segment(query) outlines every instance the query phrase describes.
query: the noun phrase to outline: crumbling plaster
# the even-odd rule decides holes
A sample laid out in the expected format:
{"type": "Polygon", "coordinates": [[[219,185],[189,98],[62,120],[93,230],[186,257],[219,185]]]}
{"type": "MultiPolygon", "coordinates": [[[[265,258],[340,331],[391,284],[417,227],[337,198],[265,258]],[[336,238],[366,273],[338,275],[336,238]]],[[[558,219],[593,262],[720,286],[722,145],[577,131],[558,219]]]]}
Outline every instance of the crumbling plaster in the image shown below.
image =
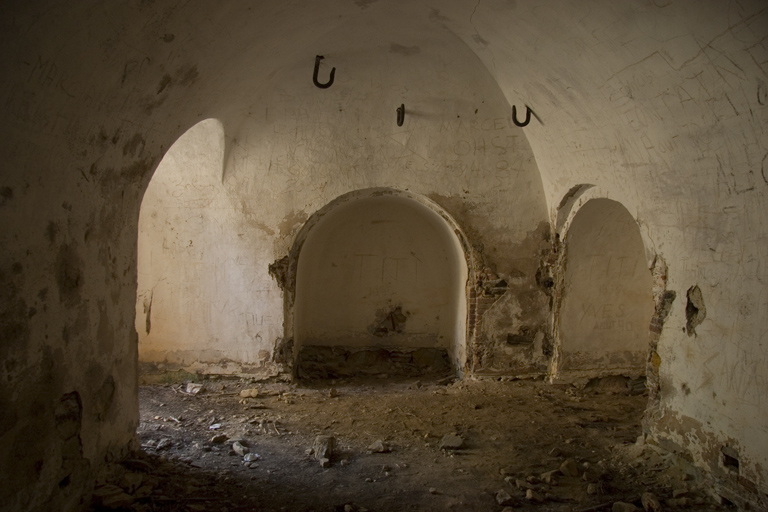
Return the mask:
{"type": "MultiPolygon", "coordinates": [[[[161,264],[168,274],[156,273],[151,280],[162,288],[175,281],[192,289],[180,290],[171,310],[181,313],[163,315],[183,336],[169,342],[169,337],[145,332],[146,317],[169,301],[140,282],[137,323],[147,359],[166,364],[186,357],[209,364],[217,357],[241,361],[245,352],[267,350],[293,338],[293,320],[278,315],[282,299],[269,279],[268,266],[290,252],[307,220],[339,196],[373,187],[392,187],[434,200],[465,234],[482,280],[506,280],[509,288],[503,299],[515,312],[496,319],[494,333],[517,334],[521,328],[543,333],[547,315],[541,307],[546,297],[535,284],[539,248],[549,233],[539,176],[522,130],[514,124],[510,108],[494,81],[465,44],[435,23],[417,19],[372,31],[380,16],[374,13],[360,15],[355,26],[326,33],[321,45],[336,56],[319,67],[323,77],[332,63],[337,70],[332,88],[318,90],[307,77],[307,62],[300,53],[285,62],[245,107],[250,114],[223,136],[228,142],[221,186],[210,184],[222,201],[200,213],[193,207],[180,212],[175,225],[155,226],[154,261],[169,260],[161,264]],[[222,248],[211,232],[190,227],[183,238],[177,231],[197,217],[217,217],[227,246],[237,233],[237,247],[251,248],[251,254],[237,252],[240,269],[228,270],[227,265],[209,263],[222,248]],[[211,247],[199,253],[201,260],[192,270],[177,265],[196,247],[211,247]],[[254,328],[248,327],[248,349],[243,350],[244,319],[251,315],[260,317],[254,328]],[[397,126],[392,104],[407,103],[404,126],[397,126]],[[182,237],[184,243],[162,248],[158,241],[182,237]],[[355,40],[355,53],[338,50],[355,40]],[[241,274],[247,269],[245,283],[227,274],[241,274]],[[150,353],[154,338],[164,347],[150,353]],[[191,315],[203,328],[189,328],[191,315]],[[505,200],[507,194],[518,194],[514,202],[505,200]],[[206,310],[201,315],[194,303],[206,310]]],[[[212,192],[202,190],[189,166],[203,164],[172,157],[160,164],[160,174],[170,165],[178,180],[153,183],[144,202],[163,204],[152,190],[162,189],[168,205],[157,207],[177,210],[182,201],[205,203],[212,192]]],[[[482,345],[483,359],[472,359],[474,369],[494,365],[509,372],[506,352],[485,337],[468,337],[482,345]]],[[[168,156],[197,152],[196,136],[188,133],[174,145],[168,156]]],[[[465,305],[440,321],[463,325],[466,321],[465,305]]],[[[415,320],[402,336],[411,339],[421,331],[415,320]]],[[[463,356],[453,355],[458,371],[464,371],[463,356]]],[[[293,289],[288,285],[285,298],[291,306],[293,289]]],[[[231,248],[222,252],[225,259],[233,258],[231,248]]],[[[304,343],[297,339],[294,352],[304,343]]]]}
{"type": "MultiPolygon", "coordinates": [[[[766,338],[768,235],[766,150],[768,49],[764,35],[768,14],[763,2],[678,1],[662,2],[438,2],[302,2],[146,3],[54,2],[5,2],[0,19],[0,95],[4,122],[0,150],[6,160],[0,190],[2,310],[3,412],[0,458],[1,502],[10,509],[73,509],[102,463],[129,448],[137,421],[135,305],[138,216],[142,193],[164,152],[190,127],[204,118],[218,118],[223,124],[232,185],[248,184],[249,169],[269,169],[270,156],[291,156],[284,132],[302,111],[279,120],[248,106],[272,104],[284,92],[283,106],[313,102],[314,93],[354,93],[352,70],[367,70],[368,94],[356,99],[369,107],[351,112],[326,98],[306,113],[326,122],[332,115],[362,127],[395,125],[395,107],[406,102],[406,123],[431,124],[435,111],[471,118],[478,94],[475,81],[495,82],[502,95],[495,104],[531,105],[535,113],[521,146],[524,168],[539,171],[552,220],[562,199],[576,184],[593,183],[626,207],[640,225],[651,263],[661,256],[666,263],[665,291],[676,292],[650,364],[658,368],[658,399],[645,423],[652,439],[679,453],[737,492],[768,491],[766,338]],[[314,54],[326,54],[322,72],[336,65],[338,84],[325,92],[308,88],[291,96],[294,81],[309,81],[314,54]],[[686,334],[684,292],[698,285],[708,313],[693,337],[686,334]],[[412,89],[406,53],[415,45],[425,60],[441,67],[437,76],[412,89]],[[364,50],[369,35],[378,34],[395,51],[388,60],[370,59],[364,50]],[[742,458],[736,478],[719,467],[723,445],[742,458]],[[435,27],[418,40],[399,37],[406,28],[423,23],[435,27]],[[451,97],[440,87],[444,80],[467,80],[451,97]],[[250,163],[241,156],[267,154],[267,161],[250,163]],[[402,74],[385,71],[395,61],[405,63],[402,74]],[[446,107],[436,101],[447,96],[454,103],[446,107]],[[355,38],[337,32],[352,27],[355,38]],[[479,59],[469,69],[467,53],[479,59]]],[[[530,251],[515,252],[515,243],[548,215],[530,214],[521,225],[513,210],[465,207],[458,191],[473,167],[444,167],[453,147],[441,137],[403,145],[408,133],[392,131],[392,144],[359,147],[359,133],[345,139],[356,152],[291,184],[308,193],[300,197],[276,189],[263,196],[281,206],[267,217],[270,230],[286,221],[271,249],[276,258],[287,253],[300,223],[329,200],[351,189],[395,185],[427,194],[437,182],[432,198],[452,214],[474,242],[496,251],[502,272],[530,251]],[[399,170],[362,159],[357,179],[344,174],[363,155],[391,160],[432,147],[440,165],[406,168],[407,158],[399,159],[399,170]],[[483,226],[474,240],[471,226],[494,214],[496,224],[483,226]]],[[[496,194],[503,206],[532,197],[522,181],[496,194]]],[[[455,139],[472,144],[479,129],[454,127],[455,139]]],[[[505,187],[489,187],[472,193],[490,197],[505,187]]],[[[291,177],[290,165],[276,175],[291,177]]],[[[321,145],[317,160],[328,161],[321,145]]]]}

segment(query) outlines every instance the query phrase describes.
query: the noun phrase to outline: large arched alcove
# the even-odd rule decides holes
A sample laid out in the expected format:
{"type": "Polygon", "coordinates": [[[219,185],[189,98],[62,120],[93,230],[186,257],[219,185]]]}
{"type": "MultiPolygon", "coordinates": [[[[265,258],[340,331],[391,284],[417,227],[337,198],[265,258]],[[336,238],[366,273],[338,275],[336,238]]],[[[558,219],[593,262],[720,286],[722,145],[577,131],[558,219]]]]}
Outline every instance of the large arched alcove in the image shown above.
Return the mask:
{"type": "Polygon", "coordinates": [[[587,201],[574,215],[565,235],[564,274],[561,286],[561,299],[556,318],[557,355],[555,359],[557,377],[592,377],[617,374],[636,376],[644,374],[649,341],[648,326],[654,310],[652,294],[652,277],[647,268],[643,241],[636,221],[621,203],[605,198],[595,198],[587,201]]]}
{"type": "Polygon", "coordinates": [[[312,225],[302,242],[296,268],[296,291],[294,307],[294,334],[298,376],[307,377],[390,373],[413,374],[447,371],[451,366],[460,371],[465,363],[467,261],[454,227],[424,199],[387,189],[349,193],[311,220],[312,225]]]}

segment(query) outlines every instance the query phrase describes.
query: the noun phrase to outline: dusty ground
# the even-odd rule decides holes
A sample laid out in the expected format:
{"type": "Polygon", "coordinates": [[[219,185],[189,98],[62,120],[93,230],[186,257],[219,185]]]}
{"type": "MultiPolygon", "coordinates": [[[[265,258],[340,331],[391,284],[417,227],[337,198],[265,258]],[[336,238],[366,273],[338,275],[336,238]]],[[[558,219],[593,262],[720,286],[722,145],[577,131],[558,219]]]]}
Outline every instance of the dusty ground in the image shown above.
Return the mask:
{"type": "Polygon", "coordinates": [[[141,421],[138,431],[143,453],[117,467],[110,478],[113,484],[97,488],[94,510],[117,509],[144,511],[382,511],[500,511],[504,510],[579,511],[611,510],[617,501],[633,503],[642,509],[640,495],[651,491],[665,510],[720,510],[682,472],[651,447],[637,442],[646,399],[639,384],[610,378],[581,390],[572,386],[553,386],[540,381],[494,381],[436,382],[383,379],[313,383],[257,383],[237,379],[195,379],[203,388],[198,394],[186,394],[186,383],[140,387],[141,421]],[[333,435],[337,448],[326,469],[309,451],[318,435],[333,435]],[[438,446],[445,434],[456,434],[464,440],[460,449],[442,449],[438,446]],[[237,439],[259,458],[249,464],[231,449],[237,439]],[[573,476],[556,470],[547,484],[541,474],[563,467],[574,472],[573,476]],[[392,450],[382,453],[370,449],[377,440],[392,450]],[[256,398],[241,398],[240,390],[258,389],[256,398]],[[226,442],[212,442],[213,437],[224,434],[226,442]]]}

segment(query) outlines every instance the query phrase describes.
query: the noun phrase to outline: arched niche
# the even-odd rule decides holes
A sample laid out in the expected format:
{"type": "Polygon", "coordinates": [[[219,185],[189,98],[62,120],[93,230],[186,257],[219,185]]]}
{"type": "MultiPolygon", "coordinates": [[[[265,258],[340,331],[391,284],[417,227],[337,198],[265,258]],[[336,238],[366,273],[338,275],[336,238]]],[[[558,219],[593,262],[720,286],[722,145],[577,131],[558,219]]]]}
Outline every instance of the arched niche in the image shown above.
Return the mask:
{"type": "Polygon", "coordinates": [[[653,312],[652,277],[646,265],[645,249],[638,225],[633,217],[621,203],[605,198],[595,198],[587,201],[577,211],[568,225],[564,240],[563,278],[561,284],[561,302],[556,312],[556,377],[595,377],[619,374],[639,376],[644,374],[649,341],[648,328],[653,312]]]}
{"type": "Polygon", "coordinates": [[[295,253],[295,299],[292,310],[296,374],[300,377],[337,377],[378,374],[409,375],[461,371],[466,363],[467,261],[458,229],[440,208],[424,198],[391,189],[374,189],[346,194],[313,216],[301,232],[295,253]]]}

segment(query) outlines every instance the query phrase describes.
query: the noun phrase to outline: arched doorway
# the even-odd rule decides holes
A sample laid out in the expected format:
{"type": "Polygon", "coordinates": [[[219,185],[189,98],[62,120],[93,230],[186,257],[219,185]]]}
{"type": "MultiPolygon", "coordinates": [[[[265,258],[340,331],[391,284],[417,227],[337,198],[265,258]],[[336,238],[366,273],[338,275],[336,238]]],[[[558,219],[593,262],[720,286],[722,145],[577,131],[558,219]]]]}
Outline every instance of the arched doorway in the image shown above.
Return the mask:
{"type": "Polygon", "coordinates": [[[556,373],[558,377],[597,377],[620,374],[631,376],[644,376],[648,349],[648,325],[653,314],[652,277],[646,265],[643,241],[636,221],[622,204],[605,198],[595,198],[587,201],[576,213],[565,234],[564,273],[561,292],[562,300],[556,317],[558,349],[556,373]]]}
{"type": "Polygon", "coordinates": [[[332,202],[309,220],[298,240],[294,251],[296,278],[293,324],[297,375],[301,377],[340,377],[358,375],[418,375],[462,370],[466,360],[466,292],[468,268],[458,229],[444,212],[425,198],[390,189],[375,189],[350,193],[332,202]]]}

